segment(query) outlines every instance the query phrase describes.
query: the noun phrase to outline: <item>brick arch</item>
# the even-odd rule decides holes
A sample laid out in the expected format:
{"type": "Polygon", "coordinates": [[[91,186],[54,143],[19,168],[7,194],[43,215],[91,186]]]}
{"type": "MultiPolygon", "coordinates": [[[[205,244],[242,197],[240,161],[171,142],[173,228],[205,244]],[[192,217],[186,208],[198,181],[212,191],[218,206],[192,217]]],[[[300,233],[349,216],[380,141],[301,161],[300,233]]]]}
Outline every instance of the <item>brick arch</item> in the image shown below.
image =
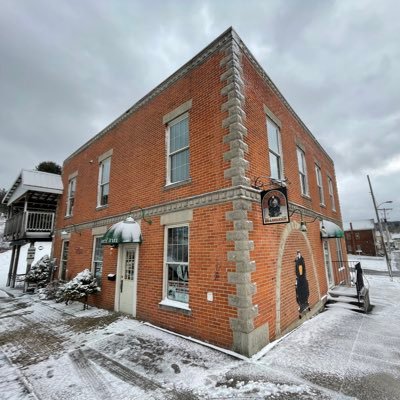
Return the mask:
{"type": "Polygon", "coordinates": [[[296,231],[301,233],[303,239],[306,244],[309,255],[310,255],[313,275],[316,285],[319,300],[321,298],[321,294],[320,287],[317,275],[317,270],[315,261],[311,245],[306,233],[300,231],[300,224],[296,221],[291,221],[285,228],[281,235],[278,251],[277,267],[276,272],[276,321],[275,336],[280,335],[281,331],[281,278],[283,259],[285,252],[286,243],[288,238],[292,232],[296,231]]]}

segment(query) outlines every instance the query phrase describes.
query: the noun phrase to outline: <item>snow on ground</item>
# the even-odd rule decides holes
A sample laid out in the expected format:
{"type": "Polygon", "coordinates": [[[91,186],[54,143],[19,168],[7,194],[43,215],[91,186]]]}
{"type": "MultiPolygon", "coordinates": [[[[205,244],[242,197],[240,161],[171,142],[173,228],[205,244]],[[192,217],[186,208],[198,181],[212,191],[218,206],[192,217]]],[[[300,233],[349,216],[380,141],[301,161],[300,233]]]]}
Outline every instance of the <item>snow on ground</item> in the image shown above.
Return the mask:
{"type": "MultiPolygon", "coordinates": [[[[13,251],[9,250],[3,253],[0,253],[0,287],[5,287],[6,283],[10,264],[12,252],[13,251]]],[[[33,263],[34,264],[38,261],[45,255],[49,255],[50,257],[52,242],[46,242],[38,241],[34,243],[36,248],[35,257],[33,263]]],[[[31,244],[27,244],[21,247],[18,266],[17,274],[26,274],[26,264],[27,252],[30,245],[31,244]]]]}
{"type": "Polygon", "coordinates": [[[387,267],[386,260],[384,257],[382,257],[362,256],[349,254],[348,256],[348,260],[352,262],[360,262],[362,269],[369,269],[379,271],[387,271],[387,267]]]}
{"type": "MultiPolygon", "coordinates": [[[[24,400],[33,398],[28,389],[36,393],[40,399],[75,399],[80,400],[109,399],[219,399],[236,398],[259,399],[265,398],[318,399],[400,399],[400,307],[400,279],[369,275],[371,301],[374,306],[372,313],[367,315],[337,308],[322,312],[287,335],[257,359],[243,361],[221,352],[121,315],[92,307],[84,312],[81,304],[76,302],[68,305],[40,301],[36,295],[25,295],[16,299],[0,297],[0,399],[24,400]]],[[[0,283],[9,270],[4,252],[0,257],[0,283]]],[[[384,260],[366,258],[368,269],[379,269],[384,260]]]]}

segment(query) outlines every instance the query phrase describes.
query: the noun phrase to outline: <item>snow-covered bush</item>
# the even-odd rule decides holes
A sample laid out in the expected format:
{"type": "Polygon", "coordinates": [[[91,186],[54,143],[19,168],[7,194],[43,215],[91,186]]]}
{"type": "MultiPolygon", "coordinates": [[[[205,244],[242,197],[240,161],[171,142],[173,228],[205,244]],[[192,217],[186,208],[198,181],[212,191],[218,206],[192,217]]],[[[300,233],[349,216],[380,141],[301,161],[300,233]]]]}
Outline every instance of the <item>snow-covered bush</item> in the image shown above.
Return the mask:
{"type": "Polygon", "coordinates": [[[89,270],[90,269],[86,269],[78,274],[70,281],[66,283],[57,291],[56,296],[56,301],[58,302],[65,301],[66,306],[70,302],[76,300],[84,300],[84,309],[87,308],[87,302],[88,296],[92,294],[96,294],[100,289],[97,284],[96,278],[93,275],[89,270]]]}
{"type": "Polygon", "coordinates": [[[51,268],[51,264],[49,256],[45,255],[35,264],[31,268],[25,278],[26,281],[30,283],[36,283],[38,288],[42,288],[48,283],[50,276],[51,268]]]}
{"type": "MultiPolygon", "coordinates": [[[[44,288],[38,289],[37,293],[39,294],[39,299],[44,300],[57,300],[61,295],[63,291],[63,289],[64,283],[55,280],[47,284],[44,288]]],[[[59,301],[63,301],[62,299],[59,301]]]]}

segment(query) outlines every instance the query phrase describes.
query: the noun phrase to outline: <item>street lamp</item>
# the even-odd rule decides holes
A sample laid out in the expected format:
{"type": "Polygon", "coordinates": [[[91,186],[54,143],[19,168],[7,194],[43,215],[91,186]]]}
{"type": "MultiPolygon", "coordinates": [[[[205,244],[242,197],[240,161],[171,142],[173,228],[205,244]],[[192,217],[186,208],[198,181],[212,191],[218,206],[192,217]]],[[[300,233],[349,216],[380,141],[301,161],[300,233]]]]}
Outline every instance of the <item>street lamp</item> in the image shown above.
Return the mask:
{"type": "Polygon", "coordinates": [[[387,201],[380,203],[377,207],[378,210],[380,206],[384,204],[390,204],[394,202],[392,200],[388,200],[390,201],[387,201]]]}

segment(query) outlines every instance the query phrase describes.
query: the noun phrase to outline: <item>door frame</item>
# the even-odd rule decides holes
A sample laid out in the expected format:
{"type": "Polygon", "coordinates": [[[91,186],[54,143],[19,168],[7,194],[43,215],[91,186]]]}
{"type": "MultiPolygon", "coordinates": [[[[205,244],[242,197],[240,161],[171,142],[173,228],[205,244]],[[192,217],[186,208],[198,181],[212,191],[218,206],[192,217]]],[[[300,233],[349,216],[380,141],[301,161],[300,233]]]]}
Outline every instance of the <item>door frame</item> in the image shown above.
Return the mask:
{"type": "Polygon", "coordinates": [[[120,296],[121,292],[120,288],[120,284],[122,268],[123,256],[126,249],[131,248],[135,250],[134,278],[133,291],[133,309],[131,315],[136,318],[137,300],[137,291],[138,271],[139,247],[138,243],[128,243],[126,244],[120,244],[118,247],[117,268],[116,281],[114,307],[115,311],[120,312],[120,296]]]}
{"type": "Polygon", "coordinates": [[[322,244],[323,246],[323,254],[325,269],[327,282],[328,288],[329,289],[335,286],[335,278],[333,269],[331,253],[329,243],[327,239],[325,239],[322,244]],[[324,249],[325,244],[326,244],[328,252],[329,262],[329,266],[327,265],[325,255],[325,247],[324,249]],[[329,278],[328,269],[329,268],[331,275],[332,279],[332,283],[329,282],[329,278]]]}

